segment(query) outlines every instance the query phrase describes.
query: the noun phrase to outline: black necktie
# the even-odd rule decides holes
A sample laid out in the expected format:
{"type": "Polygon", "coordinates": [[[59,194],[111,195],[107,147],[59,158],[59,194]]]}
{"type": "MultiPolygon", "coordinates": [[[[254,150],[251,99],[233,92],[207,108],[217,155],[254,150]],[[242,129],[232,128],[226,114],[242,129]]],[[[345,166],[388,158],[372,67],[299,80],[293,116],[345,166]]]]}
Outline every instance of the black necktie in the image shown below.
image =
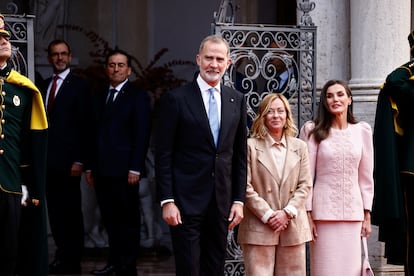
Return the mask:
{"type": "Polygon", "coordinates": [[[110,112],[114,99],[115,94],[117,91],[117,90],[113,88],[111,89],[110,89],[108,98],[107,99],[105,109],[108,112],[110,112]]]}

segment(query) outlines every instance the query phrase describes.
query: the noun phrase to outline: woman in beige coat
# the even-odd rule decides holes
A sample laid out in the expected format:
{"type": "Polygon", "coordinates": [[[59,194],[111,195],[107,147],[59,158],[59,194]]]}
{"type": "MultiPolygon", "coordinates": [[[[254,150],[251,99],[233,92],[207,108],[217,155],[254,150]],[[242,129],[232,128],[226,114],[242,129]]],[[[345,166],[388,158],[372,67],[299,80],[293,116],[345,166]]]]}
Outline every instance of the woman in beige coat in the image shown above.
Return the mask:
{"type": "Polygon", "coordinates": [[[261,276],[279,275],[300,276],[306,276],[306,254],[305,243],[311,240],[311,233],[305,209],[305,202],[312,185],[307,146],[304,142],[294,137],[297,131],[293,121],[289,104],[286,98],[280,94],[269,94],[261,102],[257,116],[252,125],[251,138],[248,139],[248,174],[245,206],[244,211],[245,217],[240,226],[237,239],[242,246],[246,275],[261,276]]]}

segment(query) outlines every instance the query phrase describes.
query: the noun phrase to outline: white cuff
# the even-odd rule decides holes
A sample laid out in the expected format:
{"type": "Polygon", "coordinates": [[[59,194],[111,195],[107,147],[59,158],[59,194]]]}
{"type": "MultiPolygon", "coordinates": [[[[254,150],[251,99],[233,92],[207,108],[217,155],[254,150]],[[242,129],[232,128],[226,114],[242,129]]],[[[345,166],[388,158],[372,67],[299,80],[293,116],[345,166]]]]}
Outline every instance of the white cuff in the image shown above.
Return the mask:
{"type": "Polygon", "coordinates": [[[265,225],[270,217],[274,212],[272,209],[268,209],[270,210],[266,211],[266,213],[262,216],[261,220],[265,225]]]}
{"type": "Polygon", "coordinates": [[[174,199],[167,199],[165,200],[164,200],[160,202],[160,205],[162,208],[164,204],[165,206],[165,204],[170,202],[174,202],[174,199]]]}
{"type": "Polygon", "coordinates": [[[295,207],[291,205],[286,205],[288,206],[284,206],[286,207],[282,209],[292,216],[292,218],[296,218],[297,214],[298,213],[296,208],[295,207]]]}

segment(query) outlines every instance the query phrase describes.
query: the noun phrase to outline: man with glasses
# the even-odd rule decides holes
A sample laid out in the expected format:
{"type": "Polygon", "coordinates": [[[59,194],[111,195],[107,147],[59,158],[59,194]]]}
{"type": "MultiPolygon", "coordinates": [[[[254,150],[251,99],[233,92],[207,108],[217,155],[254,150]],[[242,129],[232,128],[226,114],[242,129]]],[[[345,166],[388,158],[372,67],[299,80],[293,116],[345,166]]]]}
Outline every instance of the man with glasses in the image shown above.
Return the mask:
{"type": "Polygon", "coordinates": [[[48,60],[53,70],[53,74],[42,86],[46,105],[49,127],[47,157],[47,171],[46,192],[50,227],[56,246],[55,259],[49,266],[49,274],[56,274],[81,273],[81,261],[84,243],[84,231],[82,211],[80,183],[87,150],[86,143],[90,126],[88,112],[90,108],[90,85],[71,71],[70,64],[72,58],[70,46],[64,40],[53,40],[48,47],[48,60]]]}
{"type": "Polygon", "coordinates": [[[149,94],[134,86],[128,79],[132,71],[130,55],[121,50],[113,50],[108,53],[105,62],[105,69],[109,82],[104,92],[97,96],[97,108],[94,118],[96,122],[92,125],[97,127],[96,134],[91,147],[94,152],[91,165],[87,166],[86,179],[90,185],[94,185],[105,228],[108,234],[109,252],[107,264],[104,268],[91,271],[95,275],[119,275],[137,276],[136,263],[139,246],[140,220],[139,199],[139,182],[145,175],[145,159],[149,143],[151,115],[149,94]]]}
{"type": "Polygon", "coordinates": [[[15,275],[19,247],[25,248],[24,252],[25,258],[19,260],[19,275],[47,275],[47,240],[44,189],[45,155],[47,121],[40,92],[30,80],[14,70],[8,61],[12,55],[10,39],[10,34],[5,28],[4,17],[0,13],[0,275],[5,276],[15,275]],[[30,270],[30,274],[26,272],[30,270]]]}

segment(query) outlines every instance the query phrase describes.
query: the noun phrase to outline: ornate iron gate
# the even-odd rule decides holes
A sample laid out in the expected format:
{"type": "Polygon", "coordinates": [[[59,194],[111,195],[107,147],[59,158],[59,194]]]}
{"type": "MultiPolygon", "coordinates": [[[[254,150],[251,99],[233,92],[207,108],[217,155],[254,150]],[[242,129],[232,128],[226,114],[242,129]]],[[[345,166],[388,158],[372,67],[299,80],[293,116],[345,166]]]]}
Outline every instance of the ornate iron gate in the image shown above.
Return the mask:
{"type": "Polygon", "coordinates": [[[34,62],[34,44],[33,23],[34,17],[29,15],[13,15],[5,14],[6,28],[11,34],[10,41],[12,45],[12,56],[10,60],[11,64],[15,70],[26,76],[34,82],[35,77],[34,62]]]}
{"type": "Polygon", "coordinates": [[[312,101],[315,91],[315,54],[316,28],[302,26],[296,27],[256,26],[216,24],[216,32],[222,35],[230,44],[232,63],[225,78],[225,83],[245,93],[247,102],[249,118],[253,119],[258,105],[263,97],[269,93],[281,93],[288,98],[292,105],[293,112],[296,116],[296,122],[299,126],[312,117],[314,107],[312,101]]]}
{"type": "MultiPolygon", "coordinates": [[[[303,12],[299,26],[242,25],[234,24],[234,4],[230,1],[222,1],[219,11],[215,17],[216,21],[213,25],[213,33],[219,34],[229,42],[232,64],[226,74],[224,80],[225,84],[245,93],[247,103],[248,123],[250,124],[254,118],[259,104],[264,96],[270,93],[282,93],[289,100],[296,123],[300,127],[308,120],[312,119],[316,105],[315,101],[316,85],[316,30],[309,13],[315,7],[315,3],[305,0],[297,4],[299,9],[303,12]]],[[[230,232],[228,238],[227,256],[225,270],[226,275],[244,275],[244,269],[242,251],[235,238],[235,232],[230,232]]]]}

